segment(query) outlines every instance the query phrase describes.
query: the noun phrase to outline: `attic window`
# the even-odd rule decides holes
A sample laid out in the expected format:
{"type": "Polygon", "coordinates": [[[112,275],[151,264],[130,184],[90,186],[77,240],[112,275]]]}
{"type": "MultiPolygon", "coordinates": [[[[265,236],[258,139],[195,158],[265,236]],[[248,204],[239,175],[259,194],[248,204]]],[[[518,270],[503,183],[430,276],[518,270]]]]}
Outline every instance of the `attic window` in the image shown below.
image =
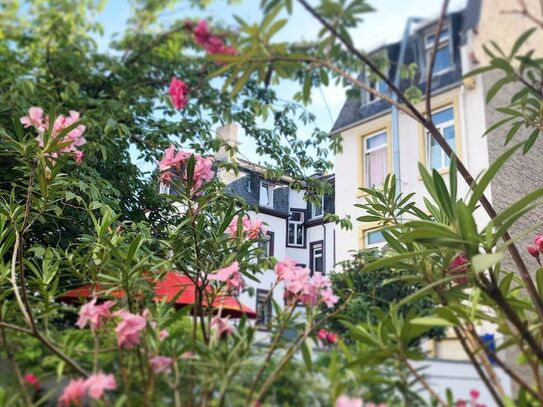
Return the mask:
{"type": "MultiPolygon", "coordinates": [[[[382,79],[376,78],[368,72],[366,74],[366,83],[373,89],[382,94],[386,94],[388,92],[388,88],[386,84],[382,79]]],[[[370,103],[379,99],[378,97],[371,93],[367,92],[367,98],[366,103],[370,103]]]]}
{"type": "Polygon", "coordinates": [[[261,206],[272,207],[273,205],[273,184],[268,182],[261,181],[260,184],[260,190],[259,203],[261,206]]]}
{"type": "MultiPolygon", "coordinates": [[[[433,69],[433,76],[449,70],[453,63],[449,28],[445,26],[442,30],[439,36],[438,44],[433,69]]],[[[426,65],[428,66],[436,39],[436,34],[428,34],[425,38],[426,65]]]]}

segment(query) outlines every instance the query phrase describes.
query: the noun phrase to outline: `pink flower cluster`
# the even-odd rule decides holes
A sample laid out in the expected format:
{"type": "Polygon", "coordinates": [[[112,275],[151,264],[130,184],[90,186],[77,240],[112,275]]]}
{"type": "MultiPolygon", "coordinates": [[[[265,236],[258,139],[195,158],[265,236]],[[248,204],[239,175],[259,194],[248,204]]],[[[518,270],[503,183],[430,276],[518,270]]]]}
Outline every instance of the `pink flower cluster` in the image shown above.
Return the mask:
{"type": "Polygon", "coordinates": [[[461,253],[456,256],[450,263],[448,267],[449,271],[448,274],[451,276],[455,276],[453,280],[456,284],[461,285],[467,285],[469,281],[467,276],[468,266],[467,267],[468,261],[464,254],[461,253]]]}
{"type": "Polygon", "coordinates": [[[115,303],[112,301],[107,301],[101,304],[97,305],[96,304],[97,299],[95,298],[88,303],[83,305],[80,310],[79,314],[79,318],[76,324],[79,328],[83,329],[88,323],[92,331],[94,331],[100,327],[104,320],[112,317],[110,309],[115,303]]]}
{"type": "Polygon", "coordinates": [[[211,33],[206,20],[200,20],[194,29],[193,32],[196,43],[201,46],[210,54],[219,54],[236,55],[236,49],[232,47],[225,45],[223,39],[218,36],[211,33]]]}
{"type": "Polygon", "coordinates": [[[119,347],[127,348],[131,348],[139,344],[141,340],[141,334],[147,325],[147,316],[145,311],[143,315],[134,314],[124,310],[118,310],[114,315],[119,317],[122,319],[115,329],[117,336],[117,342],[119,347]]]}
{"type": "MultiPolygon", "coordinates": [[[[470,392],[471,401],[470,404],[473,407],[486,407],[486,404],[476,402],[479,399],[480,395],[479,391],[475,389],[471,389],[470,392]]],[[[467,407],[468,405],[467,401],[461,399],[455,402],[455,407],[467,407]]]]}
{"type": "MultiPolygon", "coordinates": [[[[242,217],[243,235],[249,240],[253,240],[259,238],[263,232],[263,224],[260,220],[256,219],[252,220],[246,215],[242,217]]],[[[239,217],[235,216],[230,223],[225,232],[232,238],[236,238],[237,234],[239,217]]]]}
{"type": "Polygon", "coordinates": [[[24,381],[25,382],[30,385],[36,390],[34,391],[39,391],[41,388],[41,386],[37,377],[37,376],[32,373],[28,373],[27,375],[26,373],[23,379],[24,381]]]}
{"type": "Polygon", "coordinates": [[[231,334],[235,331],[234,330],[232,326],[229,322],[227,318],[221,318],[217,316],[211,320],[210,327],[216,331],[219,337],[223,336],[224,335],[226,336],[231,334]]]}
{"type": "MultiPolygon", "coordinates": [[[[173,145],[164,151],[164,157],[159,161],[158,165],[161,172],[160,179],[163,183],[170,185],[174,175],[169,169],[173,169],[180,171],[192,154],[179,150],[178,152],[173,145]]],[[[214,172],[212,168],[213,163],[211,159],[195,154],[194,155],[196,161],[193,176],[193,190],[199,189],[204,183],[212,180],[214,176],[214,172]]]]}
{"type": "Polygon", "coordinates": [[[317,334],[317,337],[323,344],[328,345],[332,345],[337,343],[337,334],[333,332],[328,331],[324,329],[320,329],[317,334]]]}
{"type": "Polygon", "coordinates": [[[244,282],[239,271],[239,263],[236,261],[229,266],[218,270],[208,276],[209,280],[217,281],[226,283],[226,290],[238,293],[242,290],[244,286],[244,282]]]}
{"type": "Polygon", "coordinates": [[[528,252],[535,258],[540,262],[540,254],[543,253],[543,235],[539,234],[538,234],[534,237],[533,242],[533,244],[529,245],[527,248],[528,252]]]}
{"type": "MultiPolygon", "coordinates": [[[[69,153],[73,155],[77,164],[81,164],[84,153],[77,149],[86,143],[86,139],[82,136],[87,128],[81,124],[76,126],[66,134],[63,137],[59,142],[68,144],[60,148],[59,152],[53,152],[49,154],[52,158],[57,158],[59,153],[69,153]]],[[[44,133],[49,127],[49,117],[46,115],[41,107],[31,107],[28,112],[28,115],[20,118],[20,121],[25,128],[34,127],[38,133],[36,139],[40,147],[44,147],[44,133]]],[[[54,120],[51,136],[55,140],[62,131],[75,124],[80,120],[80,114],[76,111],[69,111],[69,116],[60,115],[54,120]]]]}
{"type": "Polygon", "coordinates": [[[92,375],[85,379],[72,379],[64,389],[63,393],[58,401],[59,407],[70,407],[74,405],[79,406],[83,406],[83,400],[86,395],[95,400],[101,399],[105,390],[115,390],[117,386],[114,376],[110,374],[97,373],[92,375]]]}
{"type": "Polygon", "coordinates": [[[297,301],[301,301],[307,306],[314,306],[322,301],[327,307],[331,308],[338,302],[339,298],[333,293],[331,280],[317,271],[312,277],[309,269],[300,267],[292,260],[286,259],[277,263],[275,267],[275,271],[277,280],[285,282],[285,296],[288,302],[297,301]]]}
{"type": "Polygon", "coordinates": [[[163,356],[155,356],[149,359],[149,361],[151,368],[155,374],[170,373],[173,360],[172,358],[163,356]]]}
{"type": "Polygon", "coordinates": [[[174,76],[171,80],[169,87],[169,94],[171,102],[174,108],[179,110],[184,108],[188,102],[188,88],[185,82],[174,76]]]}

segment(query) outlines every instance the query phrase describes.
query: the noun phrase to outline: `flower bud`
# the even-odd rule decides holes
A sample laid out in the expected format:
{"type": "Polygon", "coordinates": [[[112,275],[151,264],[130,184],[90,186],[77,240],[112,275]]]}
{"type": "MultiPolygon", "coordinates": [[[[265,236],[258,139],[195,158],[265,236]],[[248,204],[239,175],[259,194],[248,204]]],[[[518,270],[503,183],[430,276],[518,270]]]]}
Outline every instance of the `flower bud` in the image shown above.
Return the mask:
{"type": "Polygon", "coordinates": [[[539,258],[540,254],[539,249],[536,245],[529,245],[527,248],[528,252],[535,258],[539,258]]]}

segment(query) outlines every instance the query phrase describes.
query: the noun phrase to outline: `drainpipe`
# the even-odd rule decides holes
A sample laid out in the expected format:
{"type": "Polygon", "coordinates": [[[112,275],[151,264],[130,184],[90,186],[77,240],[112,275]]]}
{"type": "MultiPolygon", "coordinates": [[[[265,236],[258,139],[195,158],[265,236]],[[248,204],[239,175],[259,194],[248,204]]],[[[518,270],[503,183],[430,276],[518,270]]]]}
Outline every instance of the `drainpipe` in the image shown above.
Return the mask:
{"type": "MultiPolygon", "coordinates": [[[[396,191],[398,195],[401,191],[401,178],[400,159],[399,136],[399,112],[397,106],[392,106],[391,114],[392,120],[392,137],[393,159],[393,173],[396,177],[396,191]]],[[[399,88],[401,79],[400,68],[403,65],[411,29],[411,24],[422,21],[422,18],[414,17],[409,17],[405,27],[395,74],[394,81],[394,85],[399,88]]],[[[395,93],[393,96],[394,101],[398,101],[398,97],[395,93]]]]}

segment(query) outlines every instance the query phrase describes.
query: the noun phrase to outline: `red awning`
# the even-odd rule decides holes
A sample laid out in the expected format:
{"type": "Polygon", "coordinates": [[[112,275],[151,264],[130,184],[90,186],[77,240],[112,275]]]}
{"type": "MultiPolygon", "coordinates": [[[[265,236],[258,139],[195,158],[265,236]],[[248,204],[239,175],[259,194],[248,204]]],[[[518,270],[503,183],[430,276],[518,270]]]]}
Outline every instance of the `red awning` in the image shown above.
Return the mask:
{"type": "MultiPolygon", "coordinates": [[[[178,294],[175,304],[180,307],[194,304],[196,297],[196,287],[190,278],[179,273],[173,272],[167,272],[163,279],[157,281],[155,285],[155,301],[173,301],[178,294]]],[[[240,319],[243,314],[249,318],[256,318],[256,312],[249,307],[245,306],[235,296],[217,296],[212,305],[213,312],[221,311],[221,315],[240,319]]],[[[122,298],[126,294],[121,290],[116,290],[107,292],[98,284],[94,286],[94,291],[92,285],[88,285],[71,290],[58,297],[60,301],[71,303],[81,298],[89,299],[93,296],[93,292],[98,297],[102,296],[105,297],[122,298]]],[[[209,307],[205,298],[202,303],[205,308],[209,307]]]]}

